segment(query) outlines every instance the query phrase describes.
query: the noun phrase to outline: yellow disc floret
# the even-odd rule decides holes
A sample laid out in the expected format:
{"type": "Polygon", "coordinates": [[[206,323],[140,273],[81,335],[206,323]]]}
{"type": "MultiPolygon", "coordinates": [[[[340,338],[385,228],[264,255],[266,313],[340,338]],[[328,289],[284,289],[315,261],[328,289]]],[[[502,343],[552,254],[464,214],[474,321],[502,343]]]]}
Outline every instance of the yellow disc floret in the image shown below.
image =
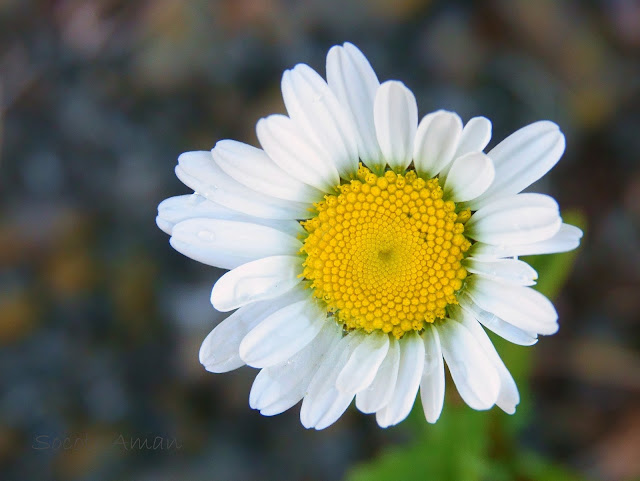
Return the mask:
{"type": "Polygon", "coordinates": [[[408,331],[421,331],[426,323],[444,317],[446,305],[457,304],[456,295],[467,273],[460,263],[471,244],[463,234],[468,211],[456,212],[454,202],[442,200],[443,192],[437,179],[423,180],[413,170],[402,175],[389,171],[379,177],[361,165],[356,179],[340,186],[338,195],[325,195],[325,200],[316,204],[318,215],[302,224],[308,235],[304,241],[301,253],[306,254],[303,275],[310,283],[314,296],[325,301],[328,309],[346,329],[380,330],[400,338],[408,331]]]}

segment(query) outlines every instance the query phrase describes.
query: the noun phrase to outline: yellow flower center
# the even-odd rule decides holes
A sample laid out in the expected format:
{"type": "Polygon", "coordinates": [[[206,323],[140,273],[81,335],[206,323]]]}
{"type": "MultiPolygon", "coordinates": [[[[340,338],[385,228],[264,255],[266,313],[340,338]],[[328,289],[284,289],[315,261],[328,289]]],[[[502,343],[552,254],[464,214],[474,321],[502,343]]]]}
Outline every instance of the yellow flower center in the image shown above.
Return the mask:
{"type": "Polygon", "coordinates": [[[447,304],[457,304],[456,294],[468,272],[460,264],[471,243],[463,236],[464,224],[471,213],[467,210],[457,213],[454,202],[442,200],[443,192],[437,179],[423,180],[410,170],[403,175],[388,171],[380,177],[361,165],[356,179],[339,187],[339,194],[325,196],[325,200],[316,204],[317,216],[301,224],[308,233],[301,250],[306,256],[303,275],[310,283],[314,296],[326,302],[327,308],[346,329],[380,330],[400,338],[407,332],[423,330],[426,323],[445,316],[447,304]]]}

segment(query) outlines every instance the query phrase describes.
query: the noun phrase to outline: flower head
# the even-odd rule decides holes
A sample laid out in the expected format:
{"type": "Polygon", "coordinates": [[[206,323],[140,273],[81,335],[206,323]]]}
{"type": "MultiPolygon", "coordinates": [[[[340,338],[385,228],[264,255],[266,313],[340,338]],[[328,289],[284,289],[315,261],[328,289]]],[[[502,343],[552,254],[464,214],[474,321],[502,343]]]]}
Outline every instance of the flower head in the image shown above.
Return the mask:
{"type": "Polygon", "coordinates": [[[206,264],[230,270],[212,287],[211,302],[221,312],[236,310],[207,336],[200,351],[200,361],[211,373],[227,372],[246,364],[261,369],[251,389],[250,405],[265,415],[276,415],[302,401],[301,420],[304,427],[322,429],[336,421],[353,401],[363,413],[375,413],[379,426],[388,427],[405,419],[419,390],[427,421],[436,422],[444,405],[444,361],[462,398],[472,409],[485,410],[495,405],[512,414],[520,400],[516,385],[485,332],[485,328],[518,345],[534,345],[539,334],[553,334],[558,328],[556,311],[550,301],[532,288],[538,274],[517,256],[561,252],[577,248],[582,234],[578,228],[562,223],[557,202],[547,195],[520,192],[552,169],[565,150],[564,136],[553,122],[541,121],[522,128],[484,154],[491,135],[491,123],[484,117],[471,118],[465,125],[457,114],[440,110],[419,120],[415,96],[401,81],[380,82],[366,58],[354,45],[333,46],[327,57],[327,82],[307,65],[299,65],[283,74],[282,91],[288,115],[272,115],[257,122],[257,133],[262,149],[230,140],[219,141],[211,152],[182,153],[175,173],[195,194],[167,199],[159,205],[158,226],[171,236],[171,245],[181,253],[206,264]]]}

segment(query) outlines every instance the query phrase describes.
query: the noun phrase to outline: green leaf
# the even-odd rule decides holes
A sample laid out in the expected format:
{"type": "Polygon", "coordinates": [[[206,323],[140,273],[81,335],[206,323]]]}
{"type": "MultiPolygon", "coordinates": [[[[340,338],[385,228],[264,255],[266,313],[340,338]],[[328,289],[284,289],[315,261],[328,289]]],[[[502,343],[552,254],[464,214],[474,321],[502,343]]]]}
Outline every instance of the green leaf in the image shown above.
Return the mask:
{"type": "Polygon", "coordinates": [[[486,436],[489,420],[485,413],[477,412],[463,405],[447,406],[438,422],[429,426],[424,419],[420,403],[417,402],[411,416],[419,426],[420,431],[413,443],[406,446],[398,446],[391,448],[369,463],[361,465],[352,470],[347,477],[347,481],[421,481],[425,480],[452,481],[479,481],[484,479],[491,466],[487,462],[487,449],[486,436]]]}

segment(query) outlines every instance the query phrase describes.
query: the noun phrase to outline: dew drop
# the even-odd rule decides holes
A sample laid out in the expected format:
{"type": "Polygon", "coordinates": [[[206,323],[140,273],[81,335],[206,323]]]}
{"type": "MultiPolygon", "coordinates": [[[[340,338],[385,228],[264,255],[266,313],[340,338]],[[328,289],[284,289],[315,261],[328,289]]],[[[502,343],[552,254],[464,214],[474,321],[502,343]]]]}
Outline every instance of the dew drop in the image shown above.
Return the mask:
{"type": "Polygon", "coordinates": [[[208,242],[212,242],[216,240],[216,236],[214,232],[208,231],[199,231],[197,235],[198,238],[203,241],[208,242]]]}
{"type": "Polygon", "coordinates": [[[202,195],[207,198],[211,198],[214,197],[215,193],[216,193],[217,187],[212,185],[213,186],[208,186],[204,192],[203,191],[202,195]]]}

